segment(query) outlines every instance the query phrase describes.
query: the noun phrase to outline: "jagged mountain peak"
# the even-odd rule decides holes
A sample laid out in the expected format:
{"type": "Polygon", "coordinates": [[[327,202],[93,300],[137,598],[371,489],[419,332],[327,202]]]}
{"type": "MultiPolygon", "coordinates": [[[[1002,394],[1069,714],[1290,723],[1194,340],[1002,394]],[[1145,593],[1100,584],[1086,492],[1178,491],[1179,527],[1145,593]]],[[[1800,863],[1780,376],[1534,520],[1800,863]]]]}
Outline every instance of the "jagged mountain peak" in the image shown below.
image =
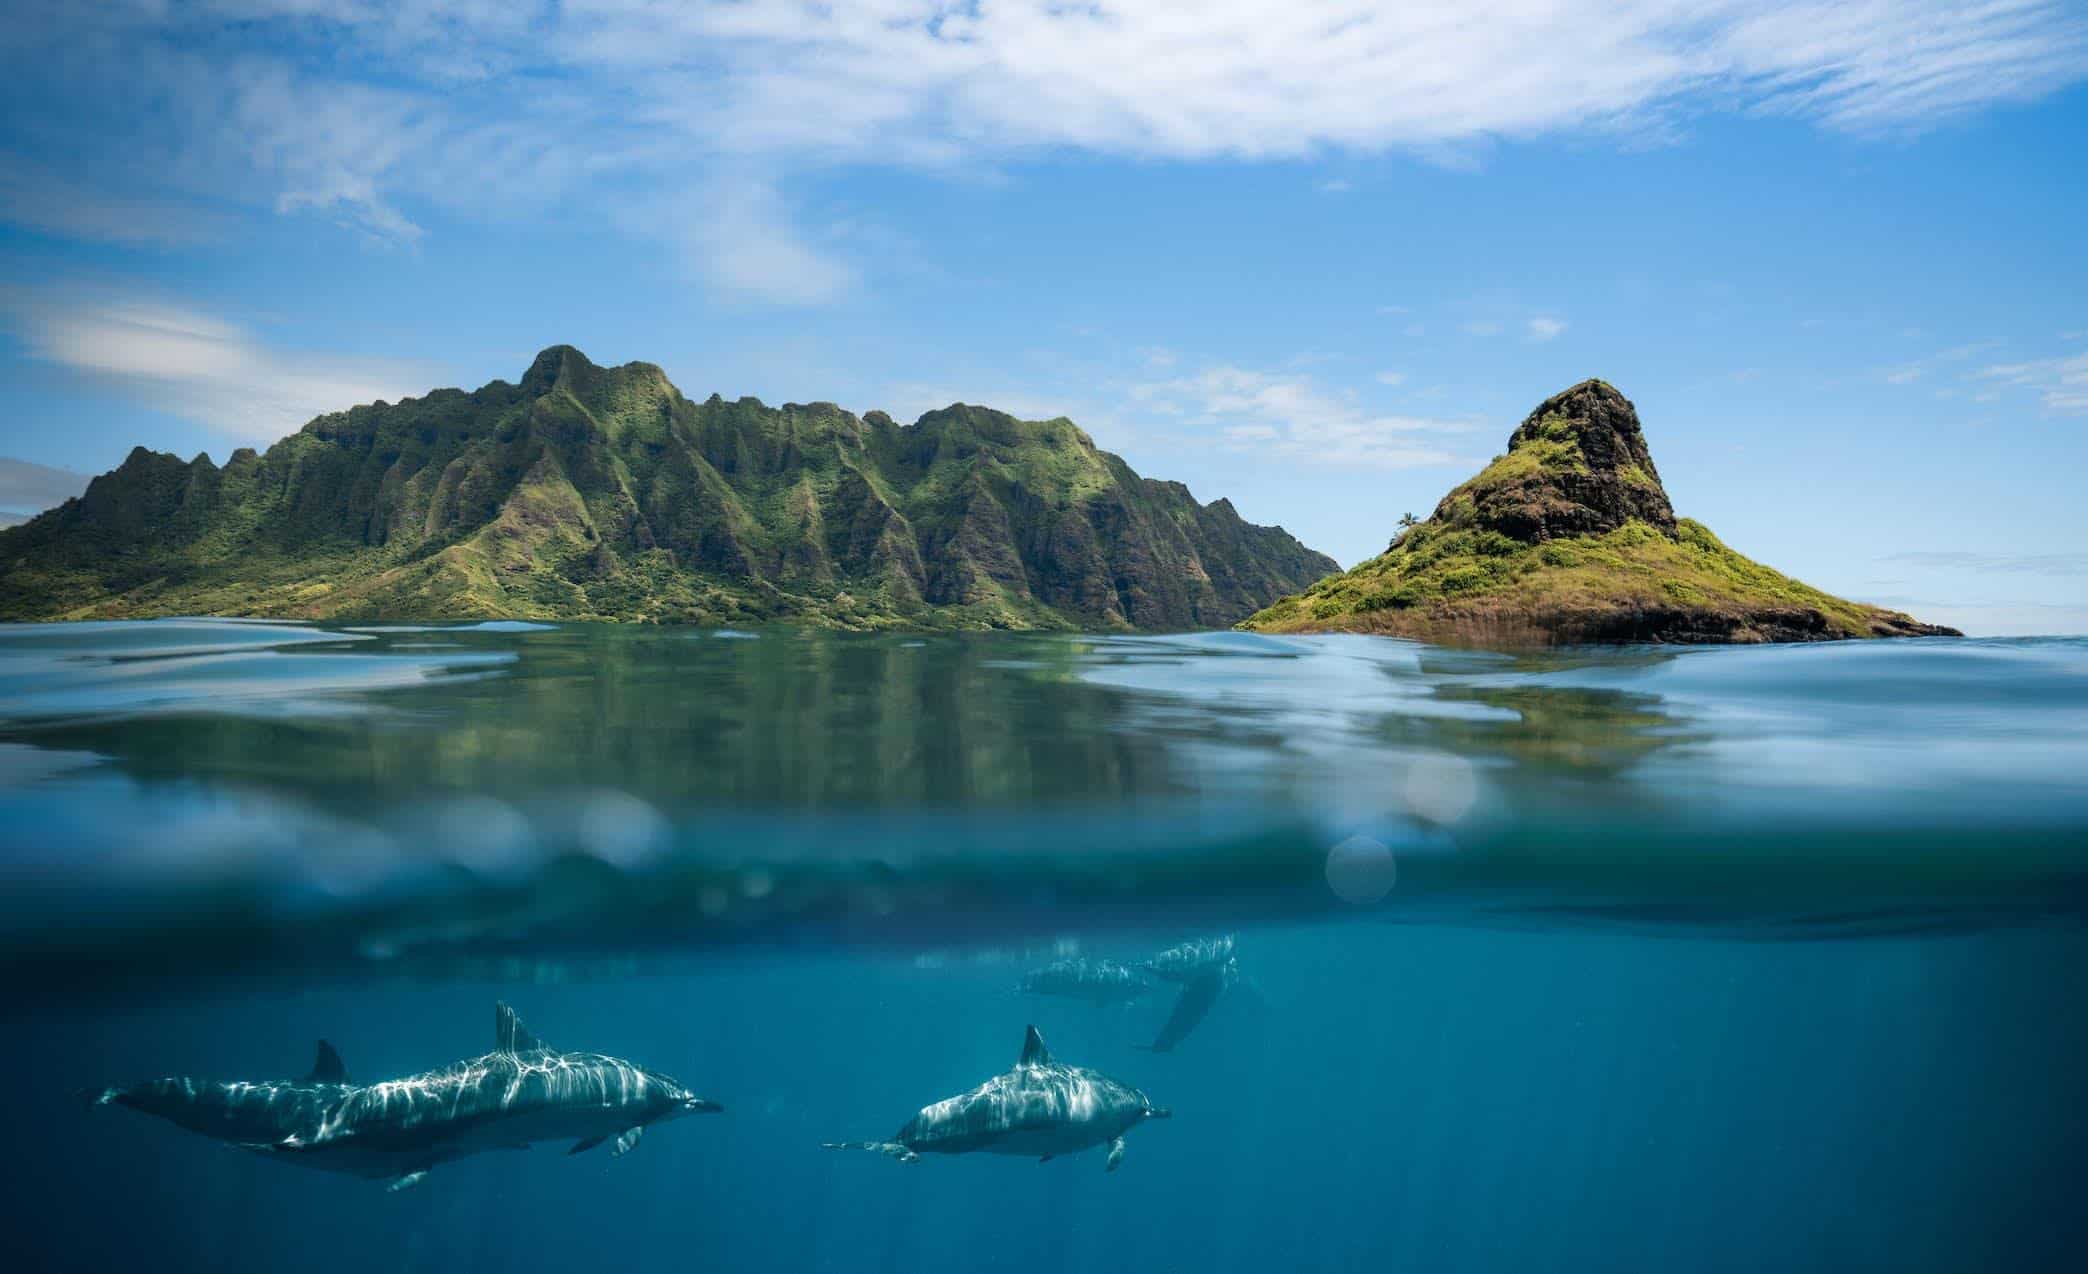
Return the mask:
{"type": "Polygon", "coordinates": [[[392,618],[607,618],[736,623],[780,618],[850,627],[1072,627],[1164,629],[1224,625],[1337,567],[1279,530],[1245,524],[1224,505],[1198,506],[1178,484],[1148,483],[1064,419],[1031,423],[989,408],[956,404],[900,428],[881,412],[858,418],[825,401],[769,408],[755,398],[688,400],[649,362],[604,368],[568,344],[539,352],[521,380],[330,412],[267,450],[221,469],[142,449],[72,504],[0,534],[0,618],[112,617],[183,613],[392,618]]]}

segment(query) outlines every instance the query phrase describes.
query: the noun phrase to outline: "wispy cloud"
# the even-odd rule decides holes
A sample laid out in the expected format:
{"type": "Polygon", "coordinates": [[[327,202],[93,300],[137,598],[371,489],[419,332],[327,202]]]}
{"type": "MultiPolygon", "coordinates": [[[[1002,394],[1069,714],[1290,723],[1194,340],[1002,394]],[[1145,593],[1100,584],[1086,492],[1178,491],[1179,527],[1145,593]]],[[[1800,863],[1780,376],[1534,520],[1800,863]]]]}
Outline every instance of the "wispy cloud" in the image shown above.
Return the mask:
{"type": "MultiPolygon", "coordinates": [[[[1896,386],[1911,386],[1930,376],[1955,376],[1961,379],[1992,379],[1985,370],[1966,374],[1960,366],[1978,355],[2000,348],[2003,343],[1993,340],[1981,340],[1943,348],[1925,356],[1877,369],[1874,373],[1883,383],[1896,386]]],[[[1935,390],[1934,397],[1946,399],[1957,397],[1957,390],[1948,387],[1935,390]]],[[[1975,396],[1975,401],[1991,401],[1995,395],[1975,396]]],[[[1910,329],[1905,335],[1919,335],[1918,331],[1910,329]]]]}
{"type": "MultiPolygon", "coordinates": [[[[728,295],[788,305],[815,305],[833,300],[854,286],[855,270],[807,238],[779,194],[765,183],[741,179],[708,196],[701,195],[680,201],[687,217],[671,235],[688,270],[728,295]]],[[[643,234],[649,225],[672,222],[648,205],[637,219],[626,220],[643,234]]]]}
{"type": "Polygon", "coordinates": [[[267,443],[290,433],[318,415],[381,398],[394,399],[423,392],[436,380],[430,368],[397,361],[352,358],[273,347],[234,323],[208,313],[155,300],[131,298],[76,299],[16,298],[7,303],[7,319],[32,357],[148,406],[193,420],[240,442],[267,443]]]}
{"type": "Polygon", "coordinates": [[[1186,376],[1134,385],[1129,393],[1134,407],[1185,423],[1212,428],[1223,445],[1240,450],[1259,450],[1310,462],[1397,469],[1456,463],[1461,458],[1441,445],[1440,436],[1469,433],[1478,428],[1473,422],[1376,413],[1364,409],[1352,395],[1328,390],[1313,379],[1288,370],[1275,373],[1220,363],[1186,376]]]}
{"type": "Polygon", "coordinates": [[[375,241],[413,245],[446,213],[491,222],[546,208],[620,208],[617,223],[723,289],[790,303],[818,303],[846,293],[861,264],[829,246],[816,214],[785,199],[794,178],[842,165],[898,166],[966,174],[1052,152],[1180,161],[1258,161],[1394,151],[1468,162],[1496,139],[1575,135],[1665,141],[1704,111],[1773,112],[1854,134],[1902,134],[1993,104],[2039,98],[2088,76],[2088,19],[2060,0],[1653,0],[1621,6],[1596,0],[1434,0],[1388,7],[1373,0],[1219,0],[1194,7],[1011,0],[987,6],[950,0],[584,1],[556,6],[441,0],[393,6],[358,0],[120,0],[104,5],[24,0],[12,9],[0,65],[19,97],[48,104],[30,123],[42,154],[73,154],[67,174],[98,173],[129,185],[61,198],[0,191],[5,216],[50,232],[65,226],[61,205],[101,209],[75,226],[86,237],[154,236],[140,210],[162,195],[336,220],[375,241]]]}
{"type": "Polygon", "coordinates": [[[1345,179],[1331,179],[1319,182],[1315,186],[1315,190],[1323,194],[1341,194],[1350,192],[1353,188],[1352,183],[1345,179]]]}
{"type": "Polygon", "coordinates": [[[1387,370],[1376,373],[1375,379],[1378,383],[1395,387],[1404,383],[1407,378],[1403,372],[1387,370]]]}
{"type": "Polygon", "coordinates": [[[1975,373],[1975,378],[2028,388],[2036,392],[2044,406],[2050,411],[2067,414],[2088,412],[2088,350],[2068,356],[1985,366],[1975,373]]]}
{"type": "Polygon", "coordinates": [[[0,510],[16,513],[34,513],[60,504],[84,490],[88,480],[85,475],[17,459],[0,457],[0,510]]]}
{"type": "Polygon", "coordinates": [[[1879,561],[1905,564],[1934,569],[1956,570],[1979,573],[2028,574],[2061,577],[2088,575],[2088,553],[2029,555],[2016,555],[1953,551],[1912,551],[1883,556],[1879,561]]]}
{"type": "Polygon", "coordinates": [[[227,218],[183,202],[143,195],[109,193],[18,154],[0,152],[0,222],[61,238],[102,243],[184,246],[220,236],[230,226],[227,218]]]}
{"type": "Polygon", "coordinates": [[[1537,342],[1548,342],[1556,338],[1567,330],[1568,325],[1564,320],[1547,316],[1539,316],[1528,319],[1526,325],[1530,340],[1537,342]]]}

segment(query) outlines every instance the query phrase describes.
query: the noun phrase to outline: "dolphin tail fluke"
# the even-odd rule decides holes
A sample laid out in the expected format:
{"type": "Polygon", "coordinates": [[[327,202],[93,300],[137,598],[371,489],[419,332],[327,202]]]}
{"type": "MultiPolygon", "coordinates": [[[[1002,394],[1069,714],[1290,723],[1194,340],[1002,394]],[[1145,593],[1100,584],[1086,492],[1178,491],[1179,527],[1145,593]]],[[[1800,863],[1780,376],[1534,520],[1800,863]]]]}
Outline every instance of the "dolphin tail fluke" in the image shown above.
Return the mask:
{"type": "Polygon", "coordinates": [[[395,1193],[409,1189],[422,1183],[428,1175],[426,1168],[399,1176],[386,1187],[387,1193],[395,1193]]]}
{"type": "Polygon", "coordinates": [[[1119,1167],[1125,1154],[1125,1141],[1122,1136],[1118,1136],[1111,1143],[1106,1163],[1105,1172],[1114,1173],[1119,1167]]]}
{"type": "Polygon", "coordinates": [[[903,1163],[912,1163],[918,1161],[920,1155],[902,1143],[892,1142],[860,1141],[862,1142],[830,1142],[822,1143],[823,1148],[834,1150],[858,1150],[879,1153],[898,1160],[903,1163]]]}

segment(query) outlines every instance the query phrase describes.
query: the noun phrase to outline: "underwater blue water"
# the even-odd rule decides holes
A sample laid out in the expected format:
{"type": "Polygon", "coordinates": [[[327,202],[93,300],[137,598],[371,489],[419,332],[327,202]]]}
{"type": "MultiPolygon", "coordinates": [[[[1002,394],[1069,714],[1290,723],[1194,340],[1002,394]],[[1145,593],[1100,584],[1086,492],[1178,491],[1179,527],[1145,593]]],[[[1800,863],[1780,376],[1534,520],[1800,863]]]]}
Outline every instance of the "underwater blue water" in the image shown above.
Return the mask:
{"type": "Polygon", "coordinates": [[[3,1177],[10,1268],[279,1270],[740,1269],[907,1270],[1971,1270],[2075,1268],[2085,1241],[2088,927],[2088,643],[2065,640],[1488,655],[1361,639],[854,636],[532,626],[339,629],[191,621],[0,629],[0,1090],[10,1098],[3,1177]],[[286,1079],[328,1038],[359,1081],[409,1073],[488,1051],[497,998],[555,1047],[604,1051],[668,1071],[727,1110],[657,1127],[625,1158],[545,1146],[440,1164],[413,1190],[293,1167],[82,1096],[153,1075],[286,1079]],[[1011,1067],[1031,1022],[1058,1057],[1136,1083],[1175,1115],[1131,1130],[1124,1161],[932,1155],[913,1165],[818,1144],[887,1137],[919,1107],[1011,1067]],[[1241,980],[1173,1053],[1146,1053],[1175,989],[1115,1009],[1016,993],[1023,972],[1069,954],[1134,961],[1187,937],[1234,931],[1241,980]]]}

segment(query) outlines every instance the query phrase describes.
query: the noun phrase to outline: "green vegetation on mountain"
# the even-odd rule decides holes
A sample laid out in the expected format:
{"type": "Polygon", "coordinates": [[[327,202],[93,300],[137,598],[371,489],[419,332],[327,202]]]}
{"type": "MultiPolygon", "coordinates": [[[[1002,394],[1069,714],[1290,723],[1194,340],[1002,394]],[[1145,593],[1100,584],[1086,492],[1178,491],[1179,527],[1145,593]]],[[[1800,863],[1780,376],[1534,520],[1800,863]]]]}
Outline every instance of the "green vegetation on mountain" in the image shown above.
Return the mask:
{"type": "Polygon", "coordinates": [[[1224,626],[1338,568],[1279,529],[1246,524],[1226,499],[1200,505],[1181,484],[1143,479],[1064,418],[1036,423],[960,403],[902,427],[878,411],[859,418],[833,405],[688,400],[650,363],[603,369],[564,345],[543,351],[522,379],[324,415],[262,453],[241,448],[223,466],[140,449],[75,500],[0,534],[0,618],[15,620],[209,614],[287,617],[616,619],[719,624],[790,620],[851,628],[1187,628],[1224,626]]]}
{"type": "Polygon", "coordinates": [[[1403,524],[1385,553],[1251,615],[1240,627],[1273,632],[1360,631],[1494,646],[1620,641],[1754,642],[1954,634],[1953,630],[1918,623],[1903,614],[1834,597],[1760,565],[1730,549],[1698,522],[1675,518],[1631,403],[1605,382],[1590,380],[1541,403],[1512,435],[1507,452],[1444,497],[1428,520],[1403,524]]]}

